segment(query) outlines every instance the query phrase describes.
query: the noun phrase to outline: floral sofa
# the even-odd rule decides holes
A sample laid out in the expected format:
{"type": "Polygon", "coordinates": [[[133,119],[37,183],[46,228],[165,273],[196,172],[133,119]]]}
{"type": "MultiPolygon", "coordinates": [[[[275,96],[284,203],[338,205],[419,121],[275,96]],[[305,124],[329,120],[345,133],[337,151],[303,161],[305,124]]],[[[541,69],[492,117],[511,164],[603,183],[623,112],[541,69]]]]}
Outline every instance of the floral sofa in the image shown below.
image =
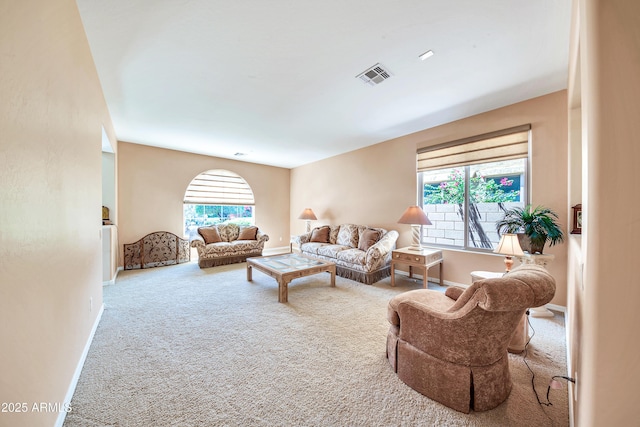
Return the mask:
{"type": "Polygon", "coordinates": [[[294,240],[299,246],[302,254],[312,257],[330,261],[336,263],[336,273],[340,276],[367,284],[372,284],[390,275],[391,252],[395,247],[399,233],[394,230],[388,231],[381,228],[373,228],[362,225],[346,224],[341,225],[316,227],[311,232],[298,236],[294,240]]]}
{"type": "Polygon", "coordinates": [[[232,223],[228,224],[219,224],[215,226],[203,227],[198,228],[198,235],[191,240],[191,247],[196,247],[198,254],[198,264],[200,268],[204,268],[228,264],[243,262],[249,257],[256,256],[261,256],[265,242],[269,240],[269,236],[263,233],[256,226],[244,227],[232,223]]]}

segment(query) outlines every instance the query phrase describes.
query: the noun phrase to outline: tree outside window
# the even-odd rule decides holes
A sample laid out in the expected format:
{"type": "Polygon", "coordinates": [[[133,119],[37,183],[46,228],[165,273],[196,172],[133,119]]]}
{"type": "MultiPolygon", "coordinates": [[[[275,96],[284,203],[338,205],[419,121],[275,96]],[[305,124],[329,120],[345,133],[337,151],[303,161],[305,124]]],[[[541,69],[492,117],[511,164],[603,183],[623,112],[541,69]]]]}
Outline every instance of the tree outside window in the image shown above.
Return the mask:
{"type": "Polygon", "coordinates": [[[501,218],[504,209],[516,206],[524,206],[524,191],[526,159],[518,159],[421,172],[419,177],[422,183],[422,206],[434,225],[423,227],[423,243],[453,246],[470,249],[493,249],[499,241],[499,237],[495,231],[495,222],[501,218]]]}

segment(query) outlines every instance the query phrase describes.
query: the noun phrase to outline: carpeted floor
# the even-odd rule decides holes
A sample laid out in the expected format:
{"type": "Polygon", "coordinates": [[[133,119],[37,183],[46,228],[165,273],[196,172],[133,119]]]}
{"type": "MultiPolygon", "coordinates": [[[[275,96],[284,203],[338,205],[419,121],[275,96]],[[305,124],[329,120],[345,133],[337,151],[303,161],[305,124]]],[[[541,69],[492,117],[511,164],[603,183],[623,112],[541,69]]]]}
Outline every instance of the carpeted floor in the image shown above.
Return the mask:
{"type": "MultiPolygon", "coordinates": [[[[510,397],[495,410],[465,415],[435,402],[404,385],[392,371],[385,357],[387,301],[395,295],[422,285],[399,275],[396,288],[391,288],[389,278],[370,286],[337,277],[335,289],[330,287],[327,273],[294,280],[289,287],[289,303],[279,304],[276,280],[254,270],[252,283],[246,281],[246,263],[200,270],[195,262],[175,266],[120,273],[115,285],[104,287],[105,310],[84,367],[64,426],[487,426],[568,426],[567,388],[551,391],[552,406],[540,407],[531,388],[531,375],[520,355],[510,355],[510,367],[514,384],[510,397]]],[[[559,313],[552,319],[531,319],[535,334],[529,347],[527,359],[536,376],[536,390],[544,400],[551,375],[566,375],[564,320],[559,313]]]]}

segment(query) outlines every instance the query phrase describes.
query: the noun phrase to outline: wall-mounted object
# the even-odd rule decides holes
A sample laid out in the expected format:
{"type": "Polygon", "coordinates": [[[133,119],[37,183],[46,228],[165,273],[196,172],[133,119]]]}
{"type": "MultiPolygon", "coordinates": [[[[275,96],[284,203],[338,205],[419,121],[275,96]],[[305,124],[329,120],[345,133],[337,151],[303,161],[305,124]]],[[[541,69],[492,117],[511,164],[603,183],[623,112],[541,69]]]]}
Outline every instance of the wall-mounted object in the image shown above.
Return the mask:
{"type": "Polygon", "coordinates": [[[571,233],[572,234],[581,234],[582,224],[582,204],[578,204],[572,207],[573,211],[573,223],[572,221],[573,227],[571,233]]]}

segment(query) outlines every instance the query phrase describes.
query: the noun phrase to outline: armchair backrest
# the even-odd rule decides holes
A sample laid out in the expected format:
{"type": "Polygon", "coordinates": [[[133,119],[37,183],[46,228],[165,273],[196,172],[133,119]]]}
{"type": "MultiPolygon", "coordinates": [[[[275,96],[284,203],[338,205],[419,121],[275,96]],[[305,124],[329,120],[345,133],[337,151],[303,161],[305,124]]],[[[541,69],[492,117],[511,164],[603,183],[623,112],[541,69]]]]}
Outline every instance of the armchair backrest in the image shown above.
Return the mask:
{"type": "Polygon", "coordinates": [[[463,292],[452,307],[447,311],[455,312],[463,308],[472,300],[472,305],[476,305],[486,311],[516,311],[543,305],[551,301],[555,293],[555,281],[545,268],[537,265],[524,264],[499,278],[491,278],[477,281],[463,292]]]}

